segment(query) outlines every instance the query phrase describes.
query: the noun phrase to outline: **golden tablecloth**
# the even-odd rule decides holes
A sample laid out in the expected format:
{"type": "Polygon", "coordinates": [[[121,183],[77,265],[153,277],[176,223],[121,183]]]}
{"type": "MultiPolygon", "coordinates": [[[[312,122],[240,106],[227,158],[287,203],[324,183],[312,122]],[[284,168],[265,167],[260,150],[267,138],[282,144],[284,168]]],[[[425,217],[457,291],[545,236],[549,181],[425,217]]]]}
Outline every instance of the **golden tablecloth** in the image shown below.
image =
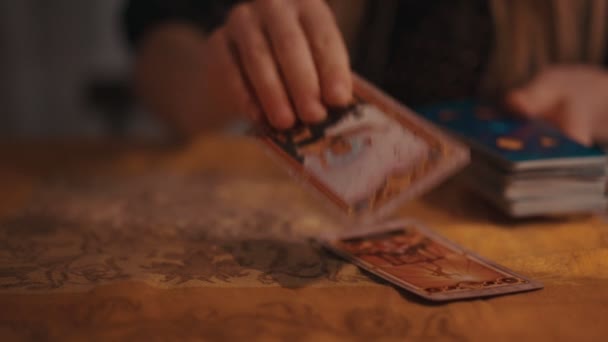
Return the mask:
{"type": "Polygon", "coordinates": [[[535,339],[603,341],[608,333],[608,224],[600,217],[583,217],[558,220],[511,221],[501,217],[452,181],[421,199],[405,206],[397,216],[418,219],[452,240],[518,272],[544,282],[545,290],[494,298],[432,305],[374,279],[318,248],[309,238],[326,229],[342,229],[324,216],[313,197],[290,180],[253,142],[245,138],[212,136],[183,147],[72,142],[58,143],[0,144],[0,340],[280,340],[303,341],[338,340],[496,340],[535,339]]]}

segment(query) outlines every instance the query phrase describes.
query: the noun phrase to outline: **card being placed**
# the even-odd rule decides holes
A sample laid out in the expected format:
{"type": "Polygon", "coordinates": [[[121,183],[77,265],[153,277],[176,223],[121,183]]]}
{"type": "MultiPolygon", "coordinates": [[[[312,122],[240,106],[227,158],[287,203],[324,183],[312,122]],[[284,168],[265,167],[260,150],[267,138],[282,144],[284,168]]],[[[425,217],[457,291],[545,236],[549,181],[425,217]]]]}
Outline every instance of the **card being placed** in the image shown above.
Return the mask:
{"type": "Polygon", "coordinates": [[[491,159],[504,169],[509,170],[525,170],[537,168],[564,167],[575,166],[579,167],[588,165],[602,167],[606,161],[605,153],[598,147],[586,147],[568,138],[557,129],[541,121],[532,121],[521,119],[516,116],[500,110],[494,106],[471,100],[464,100],[417,108],[417,112],[421,113],[425,118],[443,127],[467,140],[475,150],[480,152],[491,159]]]}
{"type": "Polygon", "coordinates": [[[395,285],[432,301],[447,301],[461,299],[491,296],[528,291],[543,288],[542,284],[527,278],[472,253],[434,233],[417,223],[410,221],[401,221],[387,224],[379,229],[374,227],[372,235],[358,235],[354,237],[334,239],[323,243],[327,248],[365,270],[390,282],[395,285]]]}
{"type": "Polygon", "coordinates": [[[297,178],[302,179],[323,195],[348,218],[361,222],[377,219],[388,214],[404,201],[427,190],[463,166],[468,162],[468,149],[442,133],[436,128],[355,75],[354,82],[355,103],[347,108],[332,110],[327,120],[319,125],[301,125],[288,131],[278,131],[267,128],[259,135],[262,141],[289,169],[297,178]]]}

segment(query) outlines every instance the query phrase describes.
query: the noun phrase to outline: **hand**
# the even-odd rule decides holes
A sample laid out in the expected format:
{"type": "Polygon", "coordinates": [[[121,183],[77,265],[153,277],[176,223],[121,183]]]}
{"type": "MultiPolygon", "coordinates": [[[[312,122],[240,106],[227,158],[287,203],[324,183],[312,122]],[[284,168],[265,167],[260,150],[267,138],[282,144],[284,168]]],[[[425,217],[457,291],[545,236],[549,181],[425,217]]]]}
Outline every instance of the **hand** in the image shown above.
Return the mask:
{"type": "Polygon", "coordinates": [[[507,97],[507,104],[517,111],[530,118],[539,118],[547,120],[555,125],[571,138],[583,144],[588,146],[595,142],[608,142],[608,73],[600,68],[588,66],[560,66],[548,69],[540,74],[523,88],[512,91],[507,97]]]}
{"type": "Polygon", "coordinates": [[[206,96],[214,101],[210,109],[221,115],[244,113],[254,120],[265,120],[278,129],[290,128],[298,119],[308,123],[321,122],[327,115],[326,106],[345,106],[352,100],[352,82],[348,54],[343,40],[331,11],[324,0],[256,0],[235,6],[231,12],[225,25],[212,33],[206,44],[205,69],[206,96]]]}

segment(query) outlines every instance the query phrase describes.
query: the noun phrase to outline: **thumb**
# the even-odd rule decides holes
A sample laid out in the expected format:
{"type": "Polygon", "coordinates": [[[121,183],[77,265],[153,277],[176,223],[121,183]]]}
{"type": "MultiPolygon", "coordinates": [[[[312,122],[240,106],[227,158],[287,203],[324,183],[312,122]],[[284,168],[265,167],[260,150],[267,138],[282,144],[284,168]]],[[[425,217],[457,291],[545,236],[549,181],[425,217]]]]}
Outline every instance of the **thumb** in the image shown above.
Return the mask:
{"type": "Polygon", "coordinates": [[[512,109],[527,117],[534,118],[546,116],[558,111],[557,109],[561,104],[563,98],[562,93],[558,86],[559,83],[546,76],[541,75],[537,77],[525,87],[514,90],[507,95],[506,101],[508,106],[512,109]]]}
{"type": "Polygon", "coordinates": [[[585,113],[579,108],[571,105],[569,106],[564,106],[564,110],[551,117],[547,120],[556,126],[567,136],[585,146],[591,146],[593,143],[593,137],[592,133],[593,127],[587,116],[583,115],[585,113]]]}

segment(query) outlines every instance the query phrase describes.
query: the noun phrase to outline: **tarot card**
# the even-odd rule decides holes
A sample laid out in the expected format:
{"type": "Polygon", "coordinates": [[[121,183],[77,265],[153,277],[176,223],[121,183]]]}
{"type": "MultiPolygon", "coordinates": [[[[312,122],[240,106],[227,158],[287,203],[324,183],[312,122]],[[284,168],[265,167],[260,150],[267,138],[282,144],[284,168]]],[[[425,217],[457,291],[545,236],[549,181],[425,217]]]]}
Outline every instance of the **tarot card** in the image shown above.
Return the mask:
{"type": "Polygon", "coordinates": [[[468,149],[463,145],[441,133],[439,129],[414,114],[363,80],[355,76],[354,88],[355,102],[347,108],[331,110],[328,120],[318,125],[302,125],[287,131],[278,131],[267,128],[258,135],[260,139],[273,155],[279,158],[292,174],[317,190],[349,219],[355,219],[361,222],[375,220],[388,214],[406,200],[429,189],[468,163],[468,149]]]}
{"type": "Polygon", "coordinates": [[[325,247],[369,272],[386,280],[395,285],[432,301],[443,301],[499,295],[541,289],[543,285],[487,260],[466,250],[412,221],[400,221],[387,224],[370,235],[355,235],[351,237],[330,240],[324,243],[325,247]]]}
{"type": "Polygon", "coordinates": [[[605,153],[598,147],[586,147],[570,139],[555,128],[541,121],[528,121],[500,110],[496,107],[471,100],[442,104],[416,109],[427,119],[439,125],[460,136],[470,143],[473,148],[492,160],[502,168],[509,170],[525,170],[537,168],[602,165],[606,162],[605,153]]]}

